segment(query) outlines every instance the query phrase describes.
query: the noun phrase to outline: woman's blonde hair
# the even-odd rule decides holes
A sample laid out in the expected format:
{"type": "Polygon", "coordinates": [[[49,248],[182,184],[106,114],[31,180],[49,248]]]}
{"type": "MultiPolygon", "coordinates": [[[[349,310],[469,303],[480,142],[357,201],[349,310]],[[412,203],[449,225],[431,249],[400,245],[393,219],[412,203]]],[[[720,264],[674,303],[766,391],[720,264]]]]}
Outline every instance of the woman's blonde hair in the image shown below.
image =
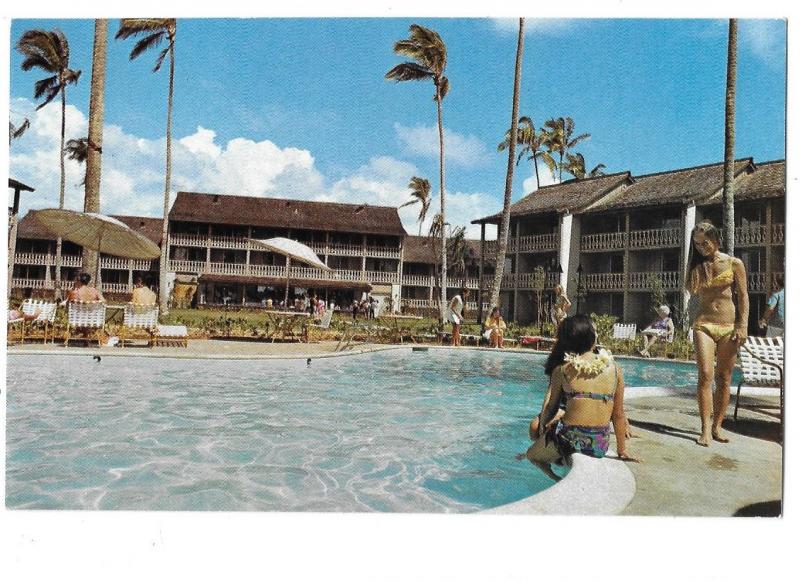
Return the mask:
{"type": "Polygon", "coordinates": [[[700,222],[692,229],[690,247],[688,266],[685,283],[685,288],[691,293],[696,293],[706,281],[709,275],[704,268],[698,268],[705,263],[713,257],[705,257],[696,250],[694,243],[694,235],[701,234],[719,246],[721,245],[721,238],[719,229],[708,219],[705,219],[700,222]]]}

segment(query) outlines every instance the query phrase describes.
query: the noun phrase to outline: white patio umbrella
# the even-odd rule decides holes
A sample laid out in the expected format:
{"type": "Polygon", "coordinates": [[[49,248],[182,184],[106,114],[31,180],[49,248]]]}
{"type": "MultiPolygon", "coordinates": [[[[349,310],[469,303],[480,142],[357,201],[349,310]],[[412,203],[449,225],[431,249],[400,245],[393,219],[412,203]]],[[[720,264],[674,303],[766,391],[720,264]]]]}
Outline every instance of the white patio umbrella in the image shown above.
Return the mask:
{"type": "MultiPolygon", "coordinates": [[[[31,212],[35,220],[54,235],[97,252],[132,259],[154,259],[160,257],[160,250],[157,244],[118,220],[102,214],[81,212],[67,209],[44,209],[31,212]]],[[[98,257],[95,281],[99,281],[100,261],[98,257]]]]}
{"type": "Polygon", "coordinates": [[[286,268],[286,287],[285,292],[284,305],[288,307],[288,292],[290,279],[289,272],[291,260],[297,261],[325,271],[332,271],[332,269],[323,263],[312,249],[306,245],[297,241],[291,239],[280,237],[266,239],[249,239],[252,246],[259,249],[277,253],[287,257],[286,268]]]}

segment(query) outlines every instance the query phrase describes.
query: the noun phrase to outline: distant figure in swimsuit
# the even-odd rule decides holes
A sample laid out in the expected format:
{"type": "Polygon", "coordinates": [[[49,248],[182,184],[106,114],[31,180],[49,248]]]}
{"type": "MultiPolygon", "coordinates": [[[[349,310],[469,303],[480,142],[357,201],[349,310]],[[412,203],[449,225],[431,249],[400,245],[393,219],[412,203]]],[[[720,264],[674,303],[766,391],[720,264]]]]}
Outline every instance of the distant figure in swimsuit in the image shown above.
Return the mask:
{"type": "Polygon", "coordinates": [[[720,237],[718,229],[709,221],[701,221],[692,231],[692,245],[685,285],[687,290],[699,299],[699,312],[693,327],[698,373],[697,397],[701,422],[701,435],[696,442],[703,446],[709,446],[711,439],[724,443],[730,440],[720,431],[729,404],[731,376],[736,360],[738,348],[746,341],[749,304],[746,273],[742,261],[720,252],[720,237]],[[712,394],[712,379],[716,385],[716,389],[712,394]],[[736,292],[737,306],[732,300],[736,292]]]}
{"type": "Polygon", "coordinates": [[[572,305],[565,292],[562,285],[558,284],[554,288],[554,301],[552,317],[556,329],[556,333],[561,324],[566,317],[568,312],[572,305]]]}
{"type": "Polygon", "coordinates": [[[86,272],[81,272],[76,282],[76,286],[70,291],[67,298],[67,302],[86,302],[105,301],[101,293],[94,287],[89,285],[92,278],[90,274],[86,272]]]}
{"type": "Polygon", "coordinates": [[[611,423],[613,424],[617,447],[617,457],[623,460],[639,461],[627,453],[626,444],[628,425],[623,406],[624,384],[622,373],[609,353],[603,350],[595,354],[596,332],[589,316],[580,314],[563,319],[557,341],[545,365],[545,373],[551,377],[540,415],[532,421],[530,428],[531,437],[534,441],[525,456],[536,465],[546,465],[575,452],[597,458],[605,456],[610,443],[611,423]],[[563,413],[558,409],[564,407],[563,413]]]}
{"type": "Polygon", "coordinates": [[[659,318],[653,322],[641,332],[643,338],[644,348],[638,352],[644,357],[650,357],[649,347],[659,339],[664,339],[671,342],[674,335],[674,324],[670,315],[670,308],[666,305],[661,305],[658,309],[659,318]]]}

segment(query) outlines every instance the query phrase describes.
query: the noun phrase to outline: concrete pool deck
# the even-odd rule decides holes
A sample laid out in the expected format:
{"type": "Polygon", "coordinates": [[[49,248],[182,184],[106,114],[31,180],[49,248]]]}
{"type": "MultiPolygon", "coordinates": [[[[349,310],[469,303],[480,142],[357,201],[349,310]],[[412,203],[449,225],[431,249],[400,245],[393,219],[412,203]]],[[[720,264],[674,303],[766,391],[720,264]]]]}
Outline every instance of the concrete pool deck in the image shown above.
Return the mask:
{"type": "MultiPolygon", "coordinates": [[[[782,430],[775,415],[740,408],[738,422],[732,419],[733,401],[724,428],[732,441],[726,444],[715,442],[707,448],[695,444],[699,426],[694,392],[672,390],[644,391],[638,396],[630,389],[626,394],[626,408],[633,430],[639,436],[629,442],[629,452],[644,463],[624,463],[611,457],[601,460],[579,458],[565,479],[539,495],[490,511],[494,513],[559,514],[613,514],[649,516],[692,516],[779,515],[782,492],[782,430]],[[604,503],[598,512],[585,505],[592,493],[604,503]]],[[[359,345],[342,353],[335,353],[337,342],[329,341],[308,344],[251,342],[216,340],[190,340],[188,348],[163,347],[93,348],[32,344],[8,346],[7,354],[57,354],[228,359],[328,357],[400,347],[383,345],[359,345]]],[[[777,403],[777,396],[758,397],[758,401],[773,405],[777,403]]],[[[528,349],[503,351],[532,353],[528,349]]],[[[746,401],[755,402],[755,397],[749,396],[746,401]]]]}

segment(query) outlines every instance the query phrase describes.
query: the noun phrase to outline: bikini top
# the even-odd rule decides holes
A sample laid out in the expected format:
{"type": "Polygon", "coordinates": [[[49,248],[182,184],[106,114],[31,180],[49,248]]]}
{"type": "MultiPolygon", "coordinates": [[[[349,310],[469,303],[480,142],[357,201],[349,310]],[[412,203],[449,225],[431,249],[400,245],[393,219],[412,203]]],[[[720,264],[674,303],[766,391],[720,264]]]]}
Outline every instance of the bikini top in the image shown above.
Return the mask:
{"type": "Polygon", "coordinates": [[[570,391],[562,389],[560,407],[565,409],[568,400],[575,398],[583,398],[601,401],[605,403],[613,400],[619,381],[619,377],[617,371],[616,364],[614,364],[615,380],[614,390],[609,393],[599,393],[587,391],[570,391]]]}
{"type": "Polygon", "coordinates": [[[726,287],[732,285],[734,281],[734,274],[732,266],[732,259],[729,259],[729,263],[728,268],[724,270],[705,282],[702,286],[702,288],[707,289],[719,287],[726,287]]]}

